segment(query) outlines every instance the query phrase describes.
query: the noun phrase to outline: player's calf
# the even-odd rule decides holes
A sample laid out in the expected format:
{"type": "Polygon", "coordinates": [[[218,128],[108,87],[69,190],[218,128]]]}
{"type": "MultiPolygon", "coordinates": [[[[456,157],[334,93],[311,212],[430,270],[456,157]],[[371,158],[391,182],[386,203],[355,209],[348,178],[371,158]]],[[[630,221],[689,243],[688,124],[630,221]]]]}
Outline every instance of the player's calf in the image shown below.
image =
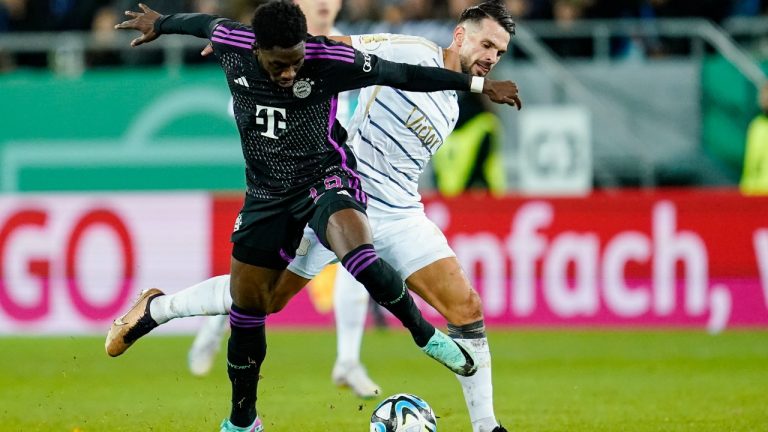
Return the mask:
{"type": "Polygon", "coordinates": [[[474,374],[477,369],[474,358],[469,351],[435,328],[425,320],[399,276],[394,269],[378,257],[372,245],[366,244],[354,249],[342,258],[342,264],[358,281],[364,285],[374,300],[395,315],[411,333],[418,346],[429,356],[433,358],[457,374],[467,376],[474,374]]]}
{"type": "Polygon", "coordinates": [[[434,327],[425,320],[416,306],[396,271],[378,256],[372,244],[364,244],[354,249],[342,258],[342,264],[349,273],[364,286],[374,300],[395,315],[411,333],[414,340],[419,347],[425,346],[434,333],[434,327]]]}
{"type": "Polygon", "coordinates": [[[232,407],[229,420],[233,425],[250,425],[257,418],[256,403],[256,398],[260,367],[266,356],[265,315],[261,313],[245,309],[233,303],[229,317],[230,321],[231,335],[228,343],[227,358],[227,371],[232,387],[232,407]]]}

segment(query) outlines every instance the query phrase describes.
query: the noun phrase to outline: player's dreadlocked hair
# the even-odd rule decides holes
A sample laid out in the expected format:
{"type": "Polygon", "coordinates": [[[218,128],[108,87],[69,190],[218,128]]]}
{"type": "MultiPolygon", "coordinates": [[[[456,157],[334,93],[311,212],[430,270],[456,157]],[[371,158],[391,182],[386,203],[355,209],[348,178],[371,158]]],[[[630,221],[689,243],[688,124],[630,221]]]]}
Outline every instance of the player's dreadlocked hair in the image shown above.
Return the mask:
{"type": "Polygon", "coordinates": [[[515,23],[510,14],[505,7],[503,1],[497,0],[489,0],[475,6],[469,7],[463,11],[459,19],[459,24],[468,21],[475,22],[479,22],[484,19],[489,18],[495,21],[511,35],[515,35],[515,23]]]}
{"type": "Polygon", "coordinates": [[[305,16],[299,7],[290,0],[275,0],[258,7],[254,14],[252,21],[252,26],[258,48],[271,49],[277,46],[283,48],[290,48],[305,40],[307,36],[307,26],[305,16]]]}

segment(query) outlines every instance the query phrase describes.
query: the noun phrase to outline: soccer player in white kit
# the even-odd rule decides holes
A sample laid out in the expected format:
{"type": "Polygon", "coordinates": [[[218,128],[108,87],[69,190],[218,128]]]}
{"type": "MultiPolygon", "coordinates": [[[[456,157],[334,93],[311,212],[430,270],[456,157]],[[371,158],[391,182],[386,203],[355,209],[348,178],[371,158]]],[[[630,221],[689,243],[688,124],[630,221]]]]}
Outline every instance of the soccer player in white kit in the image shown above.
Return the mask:
{"type": "MultiPolygon", "coordinates": [[[[455,91],[424,93],[407,92],[387,87],[376,86],[362,89],[349,129],[349,144],[359,161],[358,169],[368,198],[368,213],[376,248],[380,256],[389,261],[409,287],[446,318],[450,336],[463,342],[473,350],[479,369],[472,377],[459,377],[469,412],[473,432],[506,432],[496,419],[493,408],[490,352],[488,347],[480,299],[463,272],[444,235],[425,215],[417,188],[419,175],[455,125],[459,109],[455,91]]],[[[423,38],[388,34],[342,37],[338,39],[362,51],[407,63],[442,67],[484,77],[499,60],[514,33],[514,23],[501,2],[489,1],[464,10],[454,31],[452,44],[446,50],[423,38]]],[[[182,316],[225,314],[229,312],[229,276],[218,276],[177,293],[153,297],[144,295],[121,320],[127,327],[148,313],[158,325],[182,316]]],[[[337,365],[346,353],[359,363],[359,349],[367,305],[367,293],[350,274],[340,268],[337,275],[335,300],[343,298],[347,306],[336,305],[339,345],[349,345],[341,350],[337,365]]],[[[307,228],[296,257],[288,268],[292,277],[280,288],[278,310],[328,264],[336,261],[335,255],[320,245],[311,229],[307,228]]],[[[128,330],[111,331],[107,341],[107,351],[112,355],[119,355],[133,343],[119,337],[128,330]]],[[[482,79],[476,77],[478,85],[482,88],[482,79]]]]}

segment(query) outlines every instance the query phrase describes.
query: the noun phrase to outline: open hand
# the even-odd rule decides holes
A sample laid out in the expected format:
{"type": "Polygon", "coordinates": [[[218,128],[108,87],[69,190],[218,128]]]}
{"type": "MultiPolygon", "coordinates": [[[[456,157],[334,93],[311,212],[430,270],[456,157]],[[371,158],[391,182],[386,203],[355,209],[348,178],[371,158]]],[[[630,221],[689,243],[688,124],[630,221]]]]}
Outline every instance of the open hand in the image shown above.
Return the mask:
{"type": "Polygon", "coordinates": [[[131,46],[134,47],[150,42],[156,39],[160,36],[154,29],[155,22],[159,19],[161,15],[144,4],[139,2],[138,6],[144,11],[142,12],[125,11],[125,15],[134,18],[115,25],[115,29],[123,29],[136,30],[140,31],[142,35],[131,41],[131,46]]]}
{"type": "Polygon", "coordinates": [[[522,103],[518,93],[518,87],[513,81],[500,81],[485,79],[484,81],[483,94],[486,94],[494,103],[506,104],[516,106],[519,111],[522,107],[522,103]]]}

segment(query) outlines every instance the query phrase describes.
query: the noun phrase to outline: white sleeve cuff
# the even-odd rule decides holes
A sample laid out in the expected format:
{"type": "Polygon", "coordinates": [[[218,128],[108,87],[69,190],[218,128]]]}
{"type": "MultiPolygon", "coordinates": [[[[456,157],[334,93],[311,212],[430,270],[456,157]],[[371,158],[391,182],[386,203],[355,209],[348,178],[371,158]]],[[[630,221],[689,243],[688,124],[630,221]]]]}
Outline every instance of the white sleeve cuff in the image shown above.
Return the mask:
{"type": "Polygon", "coordinates": [[[484,85],[484,79],[483,77],[473,76],[471,80],[470,90],[474,93],[482,93],[484,85]]]}

